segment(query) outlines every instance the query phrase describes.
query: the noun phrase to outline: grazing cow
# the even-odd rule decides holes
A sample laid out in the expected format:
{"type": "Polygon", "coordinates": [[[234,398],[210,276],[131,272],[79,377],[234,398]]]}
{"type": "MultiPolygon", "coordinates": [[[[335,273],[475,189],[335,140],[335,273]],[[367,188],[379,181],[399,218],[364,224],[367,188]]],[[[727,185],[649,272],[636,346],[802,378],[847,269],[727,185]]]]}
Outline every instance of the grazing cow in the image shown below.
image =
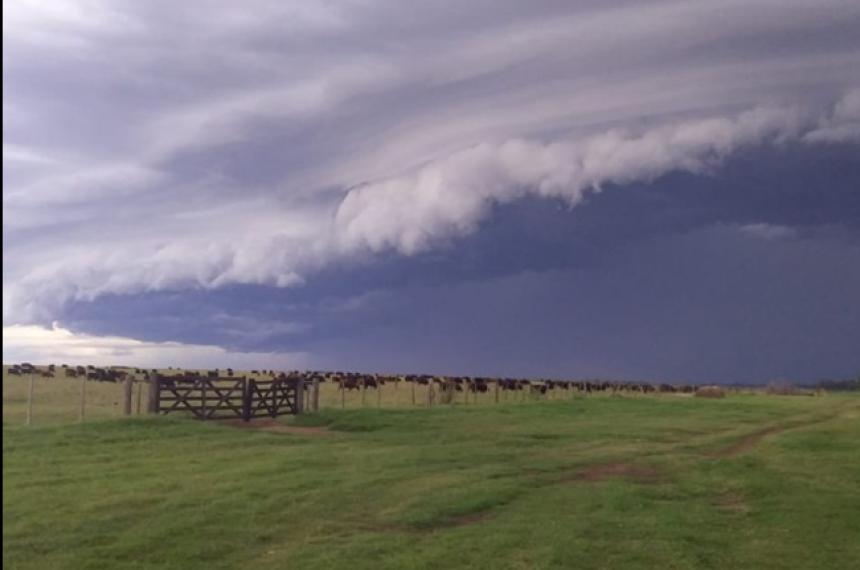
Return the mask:
{"type": "Polygon", "coordinates": [[[342,389],[350,390],[351,391],[360,389],[360,385],[358,379],[354,377],[350,376],[346,376],[339,379],[339,382],[342,389]]]}
{"type": "Polygon", "coordinates": [[[124,380],[127,376],[127,372],[110,369],[103,369],[99,368],[91,370],[86,373],[86,378],[89,380],[103,382],[116,382],[124,380]]]}
{"type": "Polygon", "coordinates": [[[310,373],[306,373],[306,377],[305,381],[312,384],[315,380],[320,383],[324,383],[326,379],[324,375],[320,373],[316,372],[312,372],[310,373]]]}

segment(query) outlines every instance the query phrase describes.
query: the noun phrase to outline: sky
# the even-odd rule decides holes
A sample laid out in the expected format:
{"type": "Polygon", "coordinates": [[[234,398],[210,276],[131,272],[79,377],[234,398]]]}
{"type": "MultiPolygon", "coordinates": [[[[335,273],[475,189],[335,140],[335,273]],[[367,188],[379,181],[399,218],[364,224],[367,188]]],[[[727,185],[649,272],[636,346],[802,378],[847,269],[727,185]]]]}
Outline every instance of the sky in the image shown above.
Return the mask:
{"type": "Polygon", "coordinates": [[[548,1],[250,1],[14,0],[3,2],[3,361],[324,370],[702,382],[755,382],[853,377],[860,373],[860,4],[856,0],[548,1]]]}

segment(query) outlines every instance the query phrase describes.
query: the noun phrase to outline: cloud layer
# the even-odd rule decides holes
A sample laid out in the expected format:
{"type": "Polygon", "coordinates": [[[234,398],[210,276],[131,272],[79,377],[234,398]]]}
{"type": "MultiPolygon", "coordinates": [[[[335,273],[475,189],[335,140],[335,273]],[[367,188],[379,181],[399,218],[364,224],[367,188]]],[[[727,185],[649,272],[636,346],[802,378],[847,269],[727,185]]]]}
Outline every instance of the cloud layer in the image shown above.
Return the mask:
{"type": "Polygon", "coordinates": [[[262,353],[229,351],[217,346],[185,344],[174,342],[145,342],[128,338],[112,336],[97,336],[72,332],[55,324],[52,328],[28,325],[3,326],[3,363],[30,362],[36,364],[103,365],[123,365],[141,367],[162,367],[168,365],[186,368],[220,368],[230,367],[241,369],[301,369],[307,367],[307,356],[300,353],[262,353]]]}
{"type": "Polygon", "coordinates": [[[409,256],[474,232],[493,206],[534,195],[576,205],[603,186],[647,182],[672,171],[712,171],[727,156],[755,145],[852,143],[860,141],[860,91],[851,79],[860,76],[859,6],[847,1],[746,2],[714,0],[694,3],[579,3],[573,8],[547,3],[436,3],[418,8],[389,2],[305,4],[260,1],[248,6],[121,2],[4,2],[4,324],[50,323],[65,302],[90,300],[104,295],[219,287],[241,282],[291,287],[325,267],[353,263],[388,250],[409,256]]]}

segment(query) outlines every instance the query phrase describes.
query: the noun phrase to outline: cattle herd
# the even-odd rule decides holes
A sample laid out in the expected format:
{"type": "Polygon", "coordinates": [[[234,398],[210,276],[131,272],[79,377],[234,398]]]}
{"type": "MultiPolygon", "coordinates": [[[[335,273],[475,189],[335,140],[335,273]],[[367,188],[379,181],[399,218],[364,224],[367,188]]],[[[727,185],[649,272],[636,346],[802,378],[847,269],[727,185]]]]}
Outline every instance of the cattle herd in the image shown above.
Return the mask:
{"type": "Polygon", "coordinates": [[[696,392],[696,385],[615,381],[587,379],[583,380],[523,379],[456,376],[366,374],[349,372],[298,371],[286,372],[271,370],[252,370],[241,373],[230,368],[210,370],[148,369],[124,367],[108,367],[55,365],[35,366],[29,363],[10,365],[6,372],[13,376],[31,375],[49,378],[59,377],[78,378],[102,382],[121,382],[127,379],[146,380],[155,375],[179,379],[192,380],[201,378],[220,379],[246,376],[259,379],[302,378],[307,387],[314,382],[335,384],[340,389],[347,391],[378,388],[387,384],[412,383],[419,385],[434,386],[459,392],[487,393],[491,386],[502,391],[527,392],[545,394],[554,390],[577,391],[583,393],[601,392],[658,393],[679,393],[690,394],[696,392]]]}

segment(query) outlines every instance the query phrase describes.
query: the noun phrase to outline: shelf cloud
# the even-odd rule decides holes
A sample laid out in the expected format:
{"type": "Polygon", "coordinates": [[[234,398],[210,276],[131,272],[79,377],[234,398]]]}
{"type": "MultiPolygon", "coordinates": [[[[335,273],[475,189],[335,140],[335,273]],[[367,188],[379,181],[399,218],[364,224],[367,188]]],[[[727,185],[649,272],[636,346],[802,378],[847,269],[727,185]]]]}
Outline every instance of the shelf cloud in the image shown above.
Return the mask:
{"type": "MultiPolygon", "coordinates": [[[[719,178],[725,163],[780,148],[811,155],[860,144],[860,4],[849,0],[767,0],[524,2],[504,0],[413,4],[383,0],[316,3],[266,0],[186,3],[90,0],[4,1],[3,326],[48,326],[74,309],[108,299],[171,293],[192,295],[246,286],[283,290],[299,288],[325,274],[427,255],[454,256],[469,236],[480,236],[498,209],[536,199],[579,211],[612,188],[631,195],[678,174],[719,178]]],[[[771,240],[802,234],[789,221],[805,217],[805,203],[784,219],[731,219],[749,235],[771,240]]],[[[632,218],[606,221],[606,228],[636,224],[632,218]]],[[[672,226],[692,228],[701,221],[691,218],[672,226]]]]}

